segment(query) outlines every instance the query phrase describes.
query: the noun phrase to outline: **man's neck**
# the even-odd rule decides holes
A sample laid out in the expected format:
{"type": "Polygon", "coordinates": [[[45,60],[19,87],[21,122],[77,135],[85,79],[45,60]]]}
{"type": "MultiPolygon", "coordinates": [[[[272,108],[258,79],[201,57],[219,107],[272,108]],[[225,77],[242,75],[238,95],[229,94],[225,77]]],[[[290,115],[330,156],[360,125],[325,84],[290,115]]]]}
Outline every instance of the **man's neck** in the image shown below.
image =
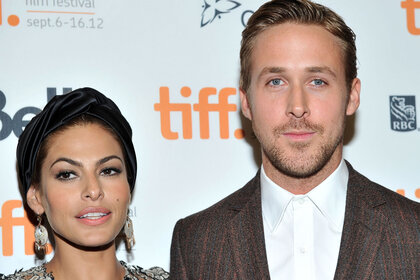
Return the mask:
{"type": "Polygon", "coordinates": [[[268,158],[263,153],[262,158],[262,162],[266,175],[275,183],[279,186],[291,193],[296,194],[305,194],[309,192],[324,181],[328,177],[336,170],[339,165],[342,158],[342,147],[341,149],[338,147],[329,160],[318,172],[311,176],[306,178],[298,178],[287,175],[283,173],[273,166],[268,158]]]}

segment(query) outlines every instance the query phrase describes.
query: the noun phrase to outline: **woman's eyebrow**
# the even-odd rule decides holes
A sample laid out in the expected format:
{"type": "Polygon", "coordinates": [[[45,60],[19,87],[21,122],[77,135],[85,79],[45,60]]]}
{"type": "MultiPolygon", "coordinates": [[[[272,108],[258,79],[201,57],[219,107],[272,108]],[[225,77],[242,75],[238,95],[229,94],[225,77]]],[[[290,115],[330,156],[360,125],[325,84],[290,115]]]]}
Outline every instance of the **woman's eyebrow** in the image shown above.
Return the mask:
{"type": "Polygon", "coordinates": [[[105,157],[98,161],[96,165],[98,166],[103,164],[113,159],[117,159],[121,161],[122,163],[123,161],[119,156],[115,155],[111,155],[106,157],[105,157]]]}
{"type": "Polygon", "coordinates": [[[82,167],[82,163],[80,162],[75,161],[71,159],[63,157],[61,157],[59,158],[51,164],[50,169],[57,163],[61,161],[63,161],[75,166],[82,167]]]}

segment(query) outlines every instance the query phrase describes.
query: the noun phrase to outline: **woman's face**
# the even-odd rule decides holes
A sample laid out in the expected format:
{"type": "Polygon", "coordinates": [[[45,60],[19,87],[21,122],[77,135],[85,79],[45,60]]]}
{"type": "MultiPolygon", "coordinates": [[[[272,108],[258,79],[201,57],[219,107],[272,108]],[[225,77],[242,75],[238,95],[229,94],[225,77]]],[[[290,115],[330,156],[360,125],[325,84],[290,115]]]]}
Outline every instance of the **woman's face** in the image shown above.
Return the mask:
{"type": "Polygon", "coordinates": [[[38,188],[31,187],[28,193],[33,192],[40,203],[54,232],[71,242],[83,246],[94,247],[108,244],[113,241],[124,225],[131,197],[122,150],[116,139],[106,130],[97,124],[84,124],[73,126],[53,136],[49,139],[47,155],[41,168],[41,180],[38,188]]]}

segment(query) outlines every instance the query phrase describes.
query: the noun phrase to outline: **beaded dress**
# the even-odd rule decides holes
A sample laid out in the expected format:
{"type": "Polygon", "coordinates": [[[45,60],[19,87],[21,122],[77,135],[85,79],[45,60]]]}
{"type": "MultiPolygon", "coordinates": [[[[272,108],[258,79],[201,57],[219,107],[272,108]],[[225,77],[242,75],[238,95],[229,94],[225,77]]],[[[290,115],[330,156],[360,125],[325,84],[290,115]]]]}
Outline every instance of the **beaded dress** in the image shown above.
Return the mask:
{"type": "MultiPolygon", "coordinates": [[[[128,265],[123,261],[119,261],[125,270],[125,274],[123,280],[162,280],[169,279],[169,274],[160,267],[153,267],[147,270],[135,265],[128,265]]],[[[17,271],[13,274],[8,275],[4,275],[0,274],[0,279],[3,280],[54,280],[54,277],[52,273],[46,273],[45,263],[44,265],[36,266],[24,271],[21,270],[17,271]]]]}

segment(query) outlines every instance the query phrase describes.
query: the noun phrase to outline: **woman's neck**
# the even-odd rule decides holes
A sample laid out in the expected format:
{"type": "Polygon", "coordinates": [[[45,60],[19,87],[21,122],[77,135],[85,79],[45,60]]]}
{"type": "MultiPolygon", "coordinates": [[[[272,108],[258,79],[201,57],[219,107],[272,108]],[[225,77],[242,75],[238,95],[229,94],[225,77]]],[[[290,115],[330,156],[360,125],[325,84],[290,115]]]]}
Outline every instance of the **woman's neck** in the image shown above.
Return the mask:
{"type": "Polygon", "coordinates": [[[108,280],[123,279],[126,270],[123,267],[118,261],[116,257],[115,243],[100,248],[90,249],[87,250],[67,243],[59,238],[56,238],[56,243],[54,256],[50,262],[46,264],[46,272],[52,272],[56,280],[64,280],[71,279],[75,280],[94,279],[110,279],[108,280]]]}

